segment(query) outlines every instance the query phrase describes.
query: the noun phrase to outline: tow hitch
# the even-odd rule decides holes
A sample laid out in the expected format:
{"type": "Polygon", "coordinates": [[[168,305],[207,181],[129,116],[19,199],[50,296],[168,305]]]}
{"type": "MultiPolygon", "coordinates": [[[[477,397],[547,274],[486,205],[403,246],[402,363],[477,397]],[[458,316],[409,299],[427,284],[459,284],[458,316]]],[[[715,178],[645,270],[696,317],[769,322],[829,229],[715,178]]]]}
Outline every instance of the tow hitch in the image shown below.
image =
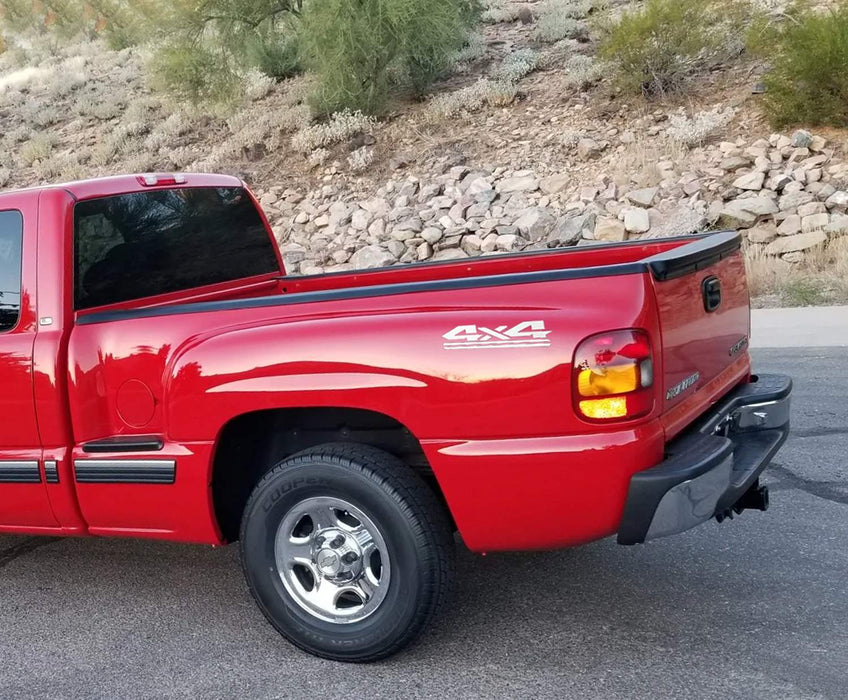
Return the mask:
{"type": "Polygon", "coordinates": [[[766,511],[769,506],[769,491],[767,486],[760,486],[757,479],[751,486],[733,506],[715,515],[716,520],[720,523],[725,519],[733,519],[734,514],[738,514],[747,509],[766,511]]]}

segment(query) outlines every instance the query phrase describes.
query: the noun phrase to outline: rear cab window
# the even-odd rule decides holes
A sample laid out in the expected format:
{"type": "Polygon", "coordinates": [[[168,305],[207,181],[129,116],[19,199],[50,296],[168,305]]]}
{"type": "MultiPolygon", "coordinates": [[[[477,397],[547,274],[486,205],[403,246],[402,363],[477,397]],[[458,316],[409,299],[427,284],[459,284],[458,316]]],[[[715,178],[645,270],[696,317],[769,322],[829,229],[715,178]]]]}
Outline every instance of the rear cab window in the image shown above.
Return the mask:
{"type": "Polygon", "coordinates": [[[16,210],[0,211],[0,334],[13,330],[16,326],[20,317],[22,284],[22,253],[23,219],[21,213],[16,210]]]}
{"type": "Polygon", "coordinates": [[[239,187],[225,188],[186,188],[137,192],[82,201],[76,204],[74,214],[74,295],[76,311],[223,283],[281,271],[276,251],[259,213],[246,191],[239,187]]]}

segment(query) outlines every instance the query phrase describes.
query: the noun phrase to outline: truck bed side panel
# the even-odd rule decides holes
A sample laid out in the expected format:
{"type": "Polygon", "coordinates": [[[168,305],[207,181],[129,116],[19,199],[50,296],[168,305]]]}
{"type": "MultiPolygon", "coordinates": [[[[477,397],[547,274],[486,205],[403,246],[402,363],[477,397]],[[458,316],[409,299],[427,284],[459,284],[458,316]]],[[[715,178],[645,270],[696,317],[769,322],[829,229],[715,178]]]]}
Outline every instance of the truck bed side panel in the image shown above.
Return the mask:
{"type": "MultiPolygon", "coordinates": [[[[428,446],[424,449],[468,540],[483,548],[518,548],[531,544],[533,532],[523,541],[515,536],[526,524],[555,526],[555,518],[566,518],[567,527],[553,528],[551,545],[575,543],[613,532],[623,505],[628,476],[661,458],[662,432],[655,428],[590,426],[575,417],[570,392],[573,349],[585,336],[608,328],[645,327],[659,348],[656,313],[647,273],[465,289],[461,294],[449,290],[251,309],[133,319],[77,326],[71,338],[71,402],[77,445],[115,435],[162,434],[167,450],[216,439],[228,421],[240,415],[266,409],[322,406],[367,409],[395,418],[428,446]],[[496,516],[511,535],[503,541],[483,538],[487,526],[469,514],[502,511],[506,473],[534,475],[516,491],[513,508],[496,516]],[[128,425],[121,416],[121,388],[131,381],[142,381],[154,398],[147,424],[128,425]],[[541,338],[508,335],[510,329],[541,321],[541,338]],[[610,434],[610,449],[601,447],[605,440],[581,442],[586,434],[610,434]]],[[[127,534],[135,524],[143,531],[168,530],[174,539],[198,540],[210,530],[187,513],[211,512],[209,489],[212,461],[184,460],[178,454],[174,485],[119,486],[121,508],[116,508],[101,484],[77,485],[84,517],[97,532],[127,534]]]]}

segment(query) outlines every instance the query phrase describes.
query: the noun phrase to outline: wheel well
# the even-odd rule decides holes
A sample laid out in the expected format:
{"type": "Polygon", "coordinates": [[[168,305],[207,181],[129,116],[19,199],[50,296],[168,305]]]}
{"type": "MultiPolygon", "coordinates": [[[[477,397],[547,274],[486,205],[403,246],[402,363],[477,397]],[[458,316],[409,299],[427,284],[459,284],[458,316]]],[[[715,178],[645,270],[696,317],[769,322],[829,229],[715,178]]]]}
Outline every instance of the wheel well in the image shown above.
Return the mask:
{"type": "Polygon", "coordinates": [[[371,445],[394,455],[413,468],[435,491],[442,501],[443,496],[417,438],[403,425],[394,419],[381,413],[360,409],[320,407],[268,410],[242,415],[230,421],[224,428],[218,443],[213,464],[212,491],[216,519],[226,541],[237,540],[244,507],[254,487],[265,473],[285,458],[305,449],[326,443],[350,442],[371,445]]]}

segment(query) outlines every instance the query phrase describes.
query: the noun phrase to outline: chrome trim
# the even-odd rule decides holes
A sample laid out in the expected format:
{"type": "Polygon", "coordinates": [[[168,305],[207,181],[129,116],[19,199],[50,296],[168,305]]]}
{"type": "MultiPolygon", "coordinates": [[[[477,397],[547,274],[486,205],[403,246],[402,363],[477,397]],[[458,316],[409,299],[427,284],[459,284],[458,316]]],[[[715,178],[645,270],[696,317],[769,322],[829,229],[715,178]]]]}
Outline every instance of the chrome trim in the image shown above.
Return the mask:
{"type": "Polygon", "coordinates": [[[175,483],[176,467],[176,460],[112,460],[78,459],[74,461],[75,478],[78,483],[122,483],[145,484],[171,484],[175,483]]]}
{"type": "Polygon", "coordinates": [[[58,466],[56,460],[44,460],[44,466],[45,478],[47,483],[59,483],[58,466]]]}
{"type": "Polygon", "coordinates": [[[41,476],[38,461],[0,461],[0,482],[5,483],[41,483],[41,476]]]}

